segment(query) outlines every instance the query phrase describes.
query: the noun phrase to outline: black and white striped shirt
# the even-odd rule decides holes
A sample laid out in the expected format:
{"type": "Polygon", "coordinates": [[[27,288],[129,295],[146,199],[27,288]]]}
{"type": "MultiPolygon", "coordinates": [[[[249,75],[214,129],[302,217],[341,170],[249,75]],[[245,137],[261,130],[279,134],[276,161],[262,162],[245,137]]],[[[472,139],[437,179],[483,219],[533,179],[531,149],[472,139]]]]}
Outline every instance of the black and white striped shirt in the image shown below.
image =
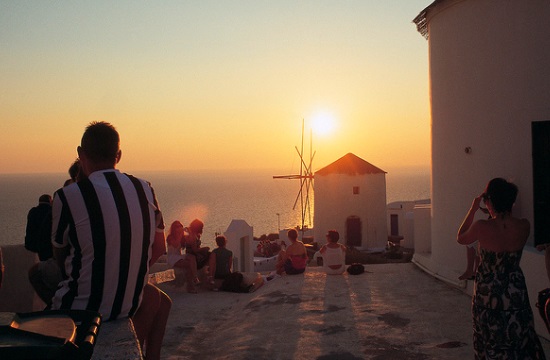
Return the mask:
{"type": "Polygon", "coordinates": [[[141,302],[142,290],[147,281],[149,265],[156,228],[155,224],[160,223],[159,228],[164,227],[155,194],[150,184],[145,181],[112,169],[93,172],[87,179],[60,189],[55,193],[53,206],[52,242],[54,247],[61,248],[69,246],[70,252],[65,262],[65,269],[68,279],[62,282],[53,299],[53,309],[85,309],[101,312],[104,321],[133,315],[141,302]]]}

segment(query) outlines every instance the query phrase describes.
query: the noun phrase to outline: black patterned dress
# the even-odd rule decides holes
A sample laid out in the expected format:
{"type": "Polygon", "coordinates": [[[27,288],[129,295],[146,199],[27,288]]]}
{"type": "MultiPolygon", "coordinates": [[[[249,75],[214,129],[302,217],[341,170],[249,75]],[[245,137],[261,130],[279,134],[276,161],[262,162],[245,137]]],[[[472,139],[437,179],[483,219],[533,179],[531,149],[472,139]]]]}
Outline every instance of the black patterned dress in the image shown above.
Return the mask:
{"type": "Polygon", "coordinates": [[[519,265],[523,251],[513,252],[494,252],[482,249],[480,251],[481,261],[476,275],[472,309],[474,333],[473,339],[475,355],[475,359],[545,359],[545,355],[539,339],[534,329],[533,313],[529,301],[524,275],[519,265]]]}

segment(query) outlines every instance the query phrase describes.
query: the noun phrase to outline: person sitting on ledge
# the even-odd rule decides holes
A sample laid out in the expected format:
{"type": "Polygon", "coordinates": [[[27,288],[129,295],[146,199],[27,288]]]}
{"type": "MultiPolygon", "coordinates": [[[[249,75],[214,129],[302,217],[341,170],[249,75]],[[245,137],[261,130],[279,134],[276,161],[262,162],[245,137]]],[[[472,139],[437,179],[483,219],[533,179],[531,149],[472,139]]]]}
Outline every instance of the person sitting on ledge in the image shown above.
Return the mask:
{"type": "Polygon", "coordinates": [[[328,274],[332,274],[336,275],[341,274],[345,271],[346,267],[345,268],[346,247],[343,245],[338,243],[339,239],[339,233],[335,230],[329,230],[326,236],[327,240],[327,244],[323,245],[319,251],[319,253],[323,260],[323,267],[324,271],[328,274]]]}
{"type": "Polygon", "coordinates": [[[290,244],[286,250],[281,249],[278,256],[276,268],[277,274],[281,274],[285,272],[290,275],[303,273],[305,270],[308,258],[306,249],[304,245],[301,241],[297,240],[298,234],[295,229],[290,229],[287,234],[291,244],[290,244]]]}
{"type": "Polygon", "coordinates": [[[218,235],[215,239],[216,243],[218,247],[211,252],[209,259],[209,280],[212,285],[214,285],[216,280],[223,280],[228,277],[231,273],[231,269],[233,261],[233,253],[226,248],[227,241],[226,237],[222,235],[218,235]]]}
{"type": "Polygon", "coordinates": [[[101,313],[103,321],[125,318],[131,318],[139,342],[147,360],[159,359],[166,325],[172,303],[167,294],[148,282],[149,269],[165,251],[164,221],[154,191],[149,182],[121,172],[115,168],[121,158],[120,137],[114,126],[105,122],[92,122],[87,126],[77,150],[84,178],[77,183],[73,183],[56,191],[53,202],[51,239],[54,257],[68,278],[60,283],[52,301],[52,309],[85,309],[101,313]]]}
{"type": "Polygon", "coordinates": [[[182,254],[182,249],[185,244],[184,235],[184,227],[182,223],[176,220],[171,224],[169,233],[166,239],[167,245],[167,255],[166,260],[168,265],[173,268],[178,268],[183,270],[185,274],[185,280],[187,283],[187,292],[196,294],[197,290],[196,287],[200,282],[197,276],[197,266],[195,256],[191,254],[182,254]]]}
{"type": "Polygon", "coordinates": [[[204,224],[200,219],[194,219],[190,224],[188,228],[184,229],[189,233],[184,236],[185,242],[185,250],[186,254],[194,255],[197,266],[197,270],[201,269],[208,264],[208,260],[211,252],[209,247],[201,247],[201,237],[203,232],[204,224]]]}

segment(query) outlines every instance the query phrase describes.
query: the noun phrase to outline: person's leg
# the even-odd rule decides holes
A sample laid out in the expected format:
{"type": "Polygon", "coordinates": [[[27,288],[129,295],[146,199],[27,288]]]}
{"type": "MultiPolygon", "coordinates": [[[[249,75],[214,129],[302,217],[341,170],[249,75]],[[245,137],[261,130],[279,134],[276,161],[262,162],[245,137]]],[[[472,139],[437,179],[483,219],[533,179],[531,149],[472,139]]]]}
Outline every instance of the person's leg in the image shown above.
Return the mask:
{"type": "Polygon", "coordinates": [[[187,254],[184,259],[180,260],[173,266],[181,268],[185,271],[185,280],[187,284],[187,291],[190,293],[197,293],[195,285],[200,284],[197,274],[197,264],[194,255],[187,254]]]}
{"type": "Polygon", "coordinates": [[[55,295],[55,290],[46,285],[44,275],[40,269],[40,263],[35,263],[29,270],[28,275],[29,281],[34,290],[40,298],[46,305],[46,309],[51,308],[53,296],[55,295]]]}
{"type": "Polygon", "coordinates": [[[208,281],[210,285],[214,285],[214,280],[216,273],[216,255],[215,253],[211,253],[209,257],[209,264],[208,273],[209,271],[208,281]]]}
{"type": "Polygon", "coordinates": [[[148,360],[153,359],[153,360],[160,359],[160,354],[166,326],[172,302],[169,296],[156,287],[150,284],[146,284],[144,288],[143,296],[141,304],[135,315],[132,318],[137,337],[144,354],[144,358],[148,360]]]}
{"type": "Polygon", "coordinates": [[[187,266],[191,275],[194,280],[194,282],[198,282],[198,265],[196,261],[196,257],[192,255],[188,255],[187,258],[188,261],[187,266]]]}
{"type": "Polygon", "coordinates": [[[465,272],[460,276],[459,275],[459,280],[472,280],[475,275],[475,272],[477,268],[477,262],[476,260],[477,256],[475,248],[471,247],[466,247],[467,251],[467,264],[465,272]]]}
{"type": "Polygon", "coordinates": [[[277,260],[276,267],[276,271],[279,275],[285,272],[284,265],[285,262],[287,257],[286,256],[286,252],[285,250],[281,250],[278,255],[277,260]]]}

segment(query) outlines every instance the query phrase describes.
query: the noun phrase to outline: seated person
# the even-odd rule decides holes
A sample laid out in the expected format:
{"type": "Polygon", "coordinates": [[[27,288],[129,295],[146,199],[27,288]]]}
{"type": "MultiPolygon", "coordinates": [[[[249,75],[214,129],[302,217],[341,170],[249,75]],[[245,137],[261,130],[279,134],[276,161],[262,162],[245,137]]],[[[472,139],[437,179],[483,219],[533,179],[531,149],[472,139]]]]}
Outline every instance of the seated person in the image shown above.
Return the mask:
{"type": "Polygon", "coordinates": [[[327,238],[327,243],[319,249],[319,254],[323,260],[323,270],[328,274],[342,274],[346,268],[345,264],[346,248],[344,245],[338,243],[339,239],[339,233],[335,230],[329,230],[326,236],[327,238]]]}
{"type": "MultiPolygon", "coordinates": [[[[53,250],[51,241],[52,221],[52,199],[50,195],[45,194],[39,197],[39,206],[34,208],[29,211],[25,240],[25,245],[27,249],[37,252],[39,257],[40,262],[36,263],[29,269],[28,276],[31,285],[37,294],[46,305],[46,309],[51,308],[52,299],[58,288],[59,283],[68,277],[53,257],[53,250]],[[36,246],[35,250],[32,246],[36,246]]],[[[64,186],[66,186],[84,179],[84,175],[80,171],[80,160],[78,159],[69,167],[69,173],[71,178],[64,182],[64,186]]]]}
{"type": "Polygon", "coordinates": [[[120,137],[114,126],[105,122],[92,122],[87,126],[77,150],[84,179],[56,191],[53,204],[51,240],[54,258],[69,277],[60,283],[52,302],[52,309],[90,310],[101,313],[103,321],[131,318],[140,344],[147,360],[159,359],[166,325],[172,301],[166,294],[148,282],[150,268],[166,250],[163,217],[153,189],[149,182],[121,172],[115,167],[121,158],[120,137]]]}
{"type": "Polygon", "coordinates": [[[303,273],[305,270],[308,258],[306,249],[304,245],[301,241],[297,240],[298,234],[295,229],[290,229],[287,234],[290,241],[290,244],[286,250],[281,250],[278,256],[276,268],[277,274],[281,274],[285,272],[290,275],[303,273]]]}
{"type": "Polygon", "coordinates": [[[202,269],[206,265],[208,265],[208,259],[210,255],[210,247],[201,247],[201,238],[204,226],[204,224],[200,219],[196,219],[191,222],[189,226],[186,230],[189,232],[187,236],[184,235],[185,243],[185,248],[186,254],[190,254],[195,256],[196,263],[197,265],[197,269],[202,269]]]}
{"type": "Polygon", "coordinates": [[[209,259],[209,271],[210,273],[209,280],[213,285],[214,279],[223,280],[231,273],[231,269],[233,260],[233,253],[226,248],[227,240],[225,236],[219,234],[215,240],[218,247],[211,252],[209,259]]]}
{"type": "Polygon", "coordinates": [[[190,293],[198,293],[195,286],[199,284],[199,282],[197,275],[197,266],[195,256],[190,254],[182,254],[182,248],[184,244],[184,228],[181,222],[176,220],[171,224],[169,233],[167,237],[167,259],[166,257],[167,264],[173,268],[179,268],[185,270],[185,277],[187,285],[187,291],[190,293]]]}

